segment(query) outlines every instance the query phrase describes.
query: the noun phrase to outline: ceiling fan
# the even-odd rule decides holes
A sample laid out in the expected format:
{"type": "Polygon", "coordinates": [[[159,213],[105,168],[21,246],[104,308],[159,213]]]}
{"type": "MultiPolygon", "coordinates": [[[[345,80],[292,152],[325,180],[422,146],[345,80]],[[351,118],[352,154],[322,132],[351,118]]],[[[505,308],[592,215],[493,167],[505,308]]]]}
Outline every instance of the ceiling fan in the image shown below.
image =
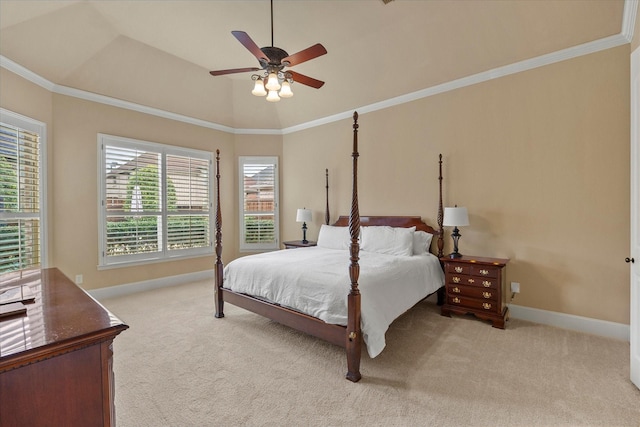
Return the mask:
{"type": "Polygon", "coordinates": [[[267,101],[277,101],[282,97],[289,97],[293,95],[290,84],[296,82],[318,89],[323,86],[324,82],[285,68],[297,65],[326,54],[327,50],[319,43],[289,56],[285,50],[274,46],[273,39],[273,0],[271,0],[271,46],[259,48],[247,33],[243,31],[232,31],[232,35],[259,60],[260,67],[250,67],[210,71],[211,75],[216,76],[246,72],[253,72],[264,70],[263,75],[253,74],[252,79],[256,82],[252,94],[260,96],[267,95],[267,101]]]}

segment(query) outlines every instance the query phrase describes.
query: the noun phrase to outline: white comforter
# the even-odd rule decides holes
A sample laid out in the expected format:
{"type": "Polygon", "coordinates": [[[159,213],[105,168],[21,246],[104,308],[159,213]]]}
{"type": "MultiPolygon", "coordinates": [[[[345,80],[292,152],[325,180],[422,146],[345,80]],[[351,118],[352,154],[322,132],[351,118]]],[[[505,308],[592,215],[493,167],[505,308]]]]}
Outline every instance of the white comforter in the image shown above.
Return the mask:
{"type": "MultiPolygon", "coordinates": [[[[349,267],[349,251],[312,247],[263,253],[239,258],[229,263],[224,270],[224,288],[266,299],[316,317],[328,323],[347,325],[347,297],[350,288],[349,267]]],[[[437,257],[431,254],[408,256],[396,256],[360,251],[360,275],[358,281],[361,298],[361,326],[364,340],[370,357],[376,357],[385,347],[385,333],[391,323],[398,317],[426,296],[434,292],[444,284],[444,276],[437,257]]]]}

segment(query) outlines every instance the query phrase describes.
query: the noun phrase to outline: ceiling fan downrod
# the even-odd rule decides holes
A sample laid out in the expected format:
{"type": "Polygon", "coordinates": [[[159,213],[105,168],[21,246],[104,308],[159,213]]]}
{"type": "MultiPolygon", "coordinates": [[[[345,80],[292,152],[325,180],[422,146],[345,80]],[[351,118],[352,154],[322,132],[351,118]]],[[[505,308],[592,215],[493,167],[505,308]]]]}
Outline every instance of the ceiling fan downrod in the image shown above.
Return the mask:
{"type": "Polygon", "coordinates": [[[271,47],[274,47],[274,41],[273,16],[273,0],[270,1],[271,5],[271,47]]]}

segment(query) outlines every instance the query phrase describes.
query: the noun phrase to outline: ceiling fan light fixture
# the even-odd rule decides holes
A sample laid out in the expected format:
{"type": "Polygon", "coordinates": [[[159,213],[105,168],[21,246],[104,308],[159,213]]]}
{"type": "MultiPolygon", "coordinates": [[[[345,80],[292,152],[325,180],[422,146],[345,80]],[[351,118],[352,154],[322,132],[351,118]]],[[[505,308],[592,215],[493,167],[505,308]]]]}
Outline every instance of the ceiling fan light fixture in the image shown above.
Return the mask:
{"type": "Polygon", "coordinates": [[[270,102],[276,102],[280,101],[280,98],[276,90],[269,90],[266,100],[270,102]]]}
{"type": "Polygon", "coordinates": [[[292,92],[290,83],[288,81],[284,81],[281,88],[279,92],[279,96],[283,98],[289,98],[293,96],[293,92],[292,92]]]}
{"type": "Polygon", "coordinates": [[[326,54],[327,50],[319,42],[292,55],[278,47],[274,46],[273,27],[273,0],[271,0],[271,46],[260,48],[246,32],[234,30],[230,33],[258,60],[260,67],[254,67],[238,68],[210,71],[211,76],[219,76],[247,72],[260,72],[260,75],[254,73],[251,77],[255,82],[254,87],[251,93],[256,96],[266,96],[268,102],[278,102],[281,97],[288,98],[294,96],[290,86],[294,81],[303,85],[318,89],[323,86],[325,82],[295,72],[284,69],[300,64],[326,54]]]}
{"type": "Polygon", "coordinates": [[[278,76],[275,72],[271,72],[268,76],[267,84],[265,86],[266,89],[270,91],[275,91],[280,90],[281,86],[278,80],[278,76]]]}
{"type": "Polygon", "coordinates": [[[256,96],[263,96],[267,95],[267,91],[265,90],[264,83],[261,77],[258,77],[255,82],[254,88],[251,93],[256,96]]]}

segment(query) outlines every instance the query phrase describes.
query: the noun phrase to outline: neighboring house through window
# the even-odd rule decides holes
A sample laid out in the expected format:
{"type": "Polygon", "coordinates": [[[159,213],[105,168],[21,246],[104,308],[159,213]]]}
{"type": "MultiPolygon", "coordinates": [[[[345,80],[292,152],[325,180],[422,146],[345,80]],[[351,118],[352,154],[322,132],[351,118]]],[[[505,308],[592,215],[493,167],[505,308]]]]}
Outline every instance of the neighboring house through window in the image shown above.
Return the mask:
{"type": "Polygon", "coordinates": [[[241,156],[239,160],[240,204],[240,251],[254,251],[279,249],[278,178],[278,157],[264,157],[260,156],[250,157],[241,156]]]}
{"type": "Polygon", "coordinates": [[[43,267],[46,256],[46,215],[45,202],[46,128],[45,124],[4,109],[0,109],[0,275],[5,274],[19,275],[23,270],[43,267]]]}
{"type": "Polygon", "coordinates": [[[100,160],[99,181],[99,258],[101,267],[124,265],[211,254],[213,253],[212,237],[213,223],[212,207],[213,193],[212,171],[213,153],[107,135],[99,134],[98,139],[100,160]]]}

